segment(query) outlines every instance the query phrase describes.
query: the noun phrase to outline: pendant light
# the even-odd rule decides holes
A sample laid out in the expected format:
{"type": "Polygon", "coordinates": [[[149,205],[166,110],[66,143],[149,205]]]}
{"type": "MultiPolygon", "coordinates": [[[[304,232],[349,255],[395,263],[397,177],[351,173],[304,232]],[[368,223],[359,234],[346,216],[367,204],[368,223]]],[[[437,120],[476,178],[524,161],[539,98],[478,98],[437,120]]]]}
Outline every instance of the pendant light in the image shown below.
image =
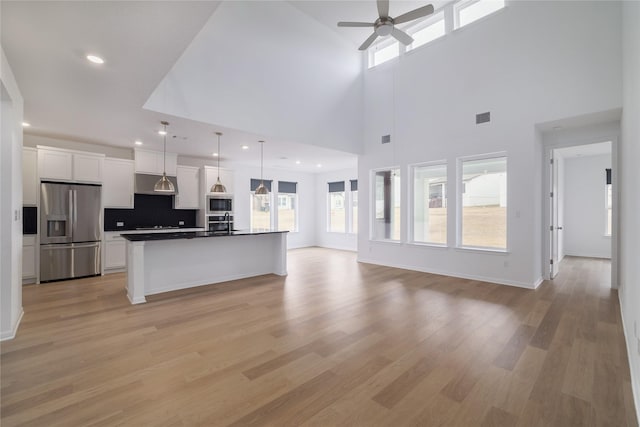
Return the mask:
{"type": "Polygon", "coordinates": [[[210,192],[217,193],[226,193],[226,187],[221,183],[220,179],[220,175],[219,171],[220,167],[220,136],[223,134],[220,132],[215,132],[218,138],[218,143],[217,170],[217,180],[215,184],[211,187],[210,192]]]}
{"type": "Polygon", "coordinates": [[[162,177],[158,180],[154,186],[154,192],[167,193],[175,193],[175,188],[173,183],[167,178],[166,171],[166,128],[169,123],[165,121],[159,122],[164,126],[163,137],[164,142],[163,157],[163,173],[162,177]]]}
{"type": "Polygon", "coordinates": [[[264,184],[263,177],[263,150],[264,142],[266,141],[262,140],[258,141],[261,145],[261,170],[260,181],[261,179],[260,185],[256,188],[255,193],[255,195],[268,195],[269,193],[268,189],[267,188],[264,184]]]}

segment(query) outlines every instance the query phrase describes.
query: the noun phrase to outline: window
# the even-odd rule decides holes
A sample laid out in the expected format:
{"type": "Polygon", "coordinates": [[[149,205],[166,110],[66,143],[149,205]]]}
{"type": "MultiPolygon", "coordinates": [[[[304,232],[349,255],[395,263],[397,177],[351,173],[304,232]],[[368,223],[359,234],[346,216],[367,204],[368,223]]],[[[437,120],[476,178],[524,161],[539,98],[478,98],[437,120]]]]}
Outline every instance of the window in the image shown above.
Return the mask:
{"type": "Polygon", "coordinates": [[[506,249],[507,237],[507,157],[485,157],[461,161],[461,180],[460,184],[461,192],[461,231],[460,242],[462,246],[479,248],[506,249]]]}
{"type": "Polygon", "coordinates": [[[412,167],[413,175],[413,242],[440,244],[446,245],[447,241],[447,164],[435,164],[433,165],[416,166],[412,167]]]}
{"type": "Polygon", "coordinates": [[[346,233],[346,221],[345,198],[345,184],[343,180],[338,182],[332,182],[328,183],[329,208],[327,230],[329,232],[333,232],[346,233]]]}
{"type": "MultiPolygon", "coordinates": [[[[370,48],[369,59],[369,68],[379,65],[390,60],[399,56],[400,48],[399,43],[396,41],[389,44],[386,42],[379,43],[370,48]]],[[[387,40],[396,40],[390,38],[387,40]]]]}
{"type": "Polygon", "coordinates": [[[255,190],[260,184],[261,180],[257,179],[250,179],[250,203],[251,209],[250,226],[252,230],[268,230],[272,229],[271,202],[272,195],[271,188],[272,180],[264,180],[264,184],[270,192],[266,195],[255,195],[255,190]]]}
{"type": "Polygon", "coordinates": [[[462,1],[454,5],[455,28],[459,28],[464,26],[481,18],[491,14],[505,7],[505,0],[468,0],[466,1],[462,1]]]}
{"type": "Polygon", "coordinates": [[[612,184],[611,169],[607,168],[605,171],[606,175],[606,225],[605,234],[610,237],[612,233],[612,184]]]}
{"type": "Polygon", "coordinates": [[[372,239],[377,240],[400,240],[400,169],[387,170],[375,171],[373,183],[374,187],[374,216],[372,224],[372,239]]]}
{"type": "Polygon", "coordinates": [[[292,232],[297,231],[297,183],[294,182],[278,181],[278,231],[288,231],[292,232]]]}
{"type": "Polygon", "coordinates": [[[351,210],[350,233],[358,233],[358,180],[350,180],[350,204],[351,210]]]}
{"type": "Polygon", "coordinates": [[[444,14],[441,12],[431,18],[416,26],[407,30],[409,34],[414,40],[414,42],[407,46],[405,50],[409,51],[425,44],[445,35],[445,25],[444,14]]]}

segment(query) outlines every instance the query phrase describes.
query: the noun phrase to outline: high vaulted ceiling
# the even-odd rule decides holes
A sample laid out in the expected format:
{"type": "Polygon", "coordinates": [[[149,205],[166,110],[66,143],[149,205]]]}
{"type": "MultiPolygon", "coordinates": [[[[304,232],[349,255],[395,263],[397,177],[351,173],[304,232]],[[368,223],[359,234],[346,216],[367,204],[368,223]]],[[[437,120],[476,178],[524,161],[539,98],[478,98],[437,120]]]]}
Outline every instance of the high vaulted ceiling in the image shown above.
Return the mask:
{"type": "MultiPolygon", "coordinates": [[[[183,155],[209,157],[215,149],[215,131],[223,131],[222,145],[223,161],[254,165],[260,163],[257,155],[241,149],[241,144],[256,148],[258,139],[267,139],[269,145],[265,151],[265,165],[318,173],[317,163],[322,163],[324,170],[341,169],[356,166],[356,155],[315,145],[302,144],[294,137],[267,134],[268,128],[245,129],[233,128],[212,118],[193,120],[194,115],[183,114],[176,116],[144,108],[146,102],[210,21],[214,19],[220,1],[6,1],[1,3],[1,42],[25,100],[25,120],[32,124],[24,133],[50,137],[132,148],[137,139],[144,143],[143,148],[162,149],[162,141],[157,132],[160,120],[171,122],[168,149],[183,155]],[[92,52],[106,59],[103,65],[90,64],[85,57],[92,52]]],[[[378,16],[374,0],[351,1],[293,1],[283,2],[302,12],[308,27],[316,20],[329,38],[339,38],[357,53],[357,47],[371,32],[370,28],[337,28],[337,21],[372,21],[378,16]]],[[[395,16],[424,5],[425,1],[392,1],[390,5],[390,15],[395,16]]],[[[272,31],[281,31],[281,25],[272,25],[272,31]]],[[[433,4],[437,9],[443,2],[433,4]]],[[[319,31],[310,33],[315,37],[319,31]]]]}

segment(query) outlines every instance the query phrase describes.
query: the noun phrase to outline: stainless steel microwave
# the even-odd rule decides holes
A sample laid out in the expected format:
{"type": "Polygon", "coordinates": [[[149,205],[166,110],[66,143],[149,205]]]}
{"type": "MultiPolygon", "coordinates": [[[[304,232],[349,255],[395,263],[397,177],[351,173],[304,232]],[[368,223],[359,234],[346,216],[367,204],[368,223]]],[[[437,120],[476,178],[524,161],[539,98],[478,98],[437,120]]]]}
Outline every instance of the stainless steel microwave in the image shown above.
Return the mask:
{"type": "Polygon", "coordinates": [[[230,212],[233,212],[233,197],[226,195],[228,196],[208,195],[207,198],[207,214],[230,212]]]}

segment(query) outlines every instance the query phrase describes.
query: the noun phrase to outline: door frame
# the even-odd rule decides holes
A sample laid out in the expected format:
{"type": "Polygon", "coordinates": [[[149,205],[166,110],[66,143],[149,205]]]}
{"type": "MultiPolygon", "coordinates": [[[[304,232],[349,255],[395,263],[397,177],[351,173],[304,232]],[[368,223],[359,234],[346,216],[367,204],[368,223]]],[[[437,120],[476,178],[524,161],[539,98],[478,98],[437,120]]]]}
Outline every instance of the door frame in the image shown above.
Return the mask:
{"type": "Polygon", "coordinates": [[[552,258],[550,229],[551,225],[551,207],[550,192],[552,187],[551,176],[551,157],[554,149],[611,141],[612,147],[611,157],[613,190],[612,199],[612,223],[611,246],[611,288],[617,289],[619,282],[619,197],[620,191],[618,150],[620,134],[620,121],[606,123],[562,130],[542,132],[541,137],[542,149],[542,244],[542,277],[546,280],[551,280],[550,262],[552,258]]]}

